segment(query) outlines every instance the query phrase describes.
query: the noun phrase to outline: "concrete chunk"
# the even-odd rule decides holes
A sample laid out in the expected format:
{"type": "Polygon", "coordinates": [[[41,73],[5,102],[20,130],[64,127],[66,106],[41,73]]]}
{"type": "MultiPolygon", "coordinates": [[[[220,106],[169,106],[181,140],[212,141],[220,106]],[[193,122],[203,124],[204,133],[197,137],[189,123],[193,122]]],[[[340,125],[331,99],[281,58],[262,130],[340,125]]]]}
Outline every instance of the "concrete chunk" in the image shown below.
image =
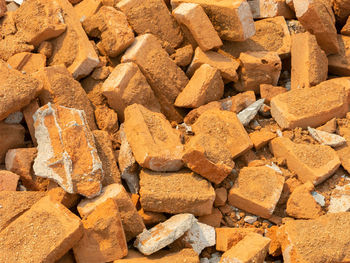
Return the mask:
{"type": "Polygon", "coordinates": [[[49,103],[38,110],[34,115],[35,123],[35,134],[38,144],[38,155],[34,162],[33,168],[36,175],[41,177],[53,179],[63,188],[69,193],[78,193],[90,198],[100,194],[101,190],[101,183],[103,176],[102,164],[97,153],[93,136],[88,126],[84,112],[79,110],[59,106],[49,103]]]}
{"type": "Polygon", "coordinates": [[[215,235],[215,231],[214,227],[202,223],[196,222],[192,225],[192,226],[185,234],[181,241],[185,243],[185,244],[189,244],[198,255],[201,253],[204,248],[214,246],[216,242],[215,235]]]}
{"type": "Polygon", "coordinates": [[[345,144],[346,143],[346,139],[338,135],[326,132],[308,127],[308,130],[311,136],[320,143],[324,145],[327,145],[333,147],[337,147],[345,144]]]}
{"type": "Polygon", "coordinates": [[[191,213],[197,216],[199,216],[211,214],[214,200],[215,200],[215,193],[210,183],[189,170],[184,170],[174,173],[166,173],[152,172],[148,170],[142,170],[140,174],[140,200],[142,208],[146,211],[172,213],[170,214],[185,213],[191,213]]]}

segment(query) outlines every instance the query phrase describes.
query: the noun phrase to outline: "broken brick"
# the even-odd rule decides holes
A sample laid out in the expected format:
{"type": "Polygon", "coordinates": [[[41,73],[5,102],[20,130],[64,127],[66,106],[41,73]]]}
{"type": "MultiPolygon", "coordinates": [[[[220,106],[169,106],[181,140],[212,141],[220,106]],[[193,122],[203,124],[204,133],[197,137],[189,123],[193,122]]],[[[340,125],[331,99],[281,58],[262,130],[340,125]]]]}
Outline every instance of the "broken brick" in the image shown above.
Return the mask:
{"type": "Polygon", "coordinates": [[[321,212],[322,210],[320,205],[316,202],[314,198],[310,192],[314,190],[314,185],[309,181],[304,184],[300,186],[296,187],[296,188],[292,193],[289,198],[287,203],[286,212],[289,216],[300,219],[313,219],[318,217],[322,214],[321,212]]]}
{"type": "Polygon", "coordinates": [[[26,76],[18,71],[10,68],[6,62],[0,62],[0,75],[1,79],[0,90],[0,121],[6,118],[9,114],[19,111],[23,107],[30,103],[38,94],[41,90],[42,86],[38,81],[29,76],[26,76]]]}
{"type": "Polygon", "coordinates": [[[116,201],[118,206],[120,215],[125,233],[126,239],[128,241],[135,237],[142,232],[145,226],[141,217],[137,212],[135,207],[130,198],[128,194],[121,184],[112,184],[103,188],[101,195],[92,199],[85,199],[81,201],[77,207],[80,216],[84,218],[91,214],[95,210],[97,206],[103,203],[110,198],[116,201]]]}
{"type": "Polygon", "coordinates": [[[125,119],[124,126],[127,139],[131,147],[136,160],[142,167],[157,171],[177,171],[183,166],[182,157],[183,152],[183,147],[181,143],[179,134],[171,126],[168,120],[160,113],[152,112],[141,105],[137,104],[132,105],[127,107],[125,111],[125,119]]]}
{"type": "Polygon", "coordinates": [[[311,127],[316,127],[321,125],[335,117],[344,117],[348,109],[348,97],[347,93],[343,87],[335,83],[329,83],[325,82],[319,85],[309,88],[292,90],[274,97],[271,101],[271,114],[272,116],[281,128],[285,128],[292,129],[298,127],[304,128],[311,127]]]}
{"type": "Polygon", "coordinates": [[[19,178],[19,175],[16,174],[9,171],[4,170],[0,170],[0,191],[16,191],[19,178]]]}
{"type": "Polygon", "coordinates": [[[275,257],[280,256],[282,252],[281,251],[281,245],[278,238],[278,233],[279,227],[277,226],[271,226],[271,227],[267,229],[267,231],[265,235],[266,237],[271,239],[268,252],[269,254],[275,257]]]}
{"type": "Polygon", "coordinates": [[[0,148],[0,164],[4,163],[5,159],[5,156],[8,150],[13,148],[22,147],[24,144],[24,140],[25,130],[23,126],[19,124],[7,124],[3,122],[0,122],[0,139],[1,143],[0,148]]]}
{"type": "Polygon", "coordinates": [[[141,104],[152,111],[160,112],[160,106],[157,99],[154,94],[146,79],[136,64],[132,62],[128,63],[122,63],[117,65],[105,82],[104,82],[102,87],[103,95],[107,98],[109,106],[117,112],[120,119],[122,122],[124,119],[124,111],[126,107],[135,103],[141,104]]]}
{"type": "Polygon", "coordinates": [[[214,68],[207,64],[203,64],[197,69],[187,85],[186,86],[176,99],[174,105],[178,107],[192,108],[196,108],[200,106],[209,102],[219,100],[223,96],[224,90],[224,84],[222,80],[220,72],[218,69],[214,68]]]}
{"type": "Polygon", "coordinates": [[[335,14],[338,20],[340,20],[341,23],[344,23],[350,14],[350,3],[345,0],[335,0],[331,2],[333,5],[334,14],[335,14]]]}
{"type": "Polygon", "coordinates": [[[37,54],[26,52],[21,52],[23,53],[18,53],[9,58],[7,62],[11,67],[18,70],[22,72],[31,73],[38,71],[40,69],[44,68],[46,65],[46,57],[42,54],[37,54]]]}
{"type": "Polygon", "coordinates": [[[87,124],[86,118],[84,112],[80,110],[59,106],[49,103],[38,110],[34,115],[35,123],[35,134],[38,144],[38,155],[34,162],[33,168],[36,175],[42,177],[52,179],[60,185],[63,189],[69,193],[77,193],[91,198],[101,193],[101,183],[103,176],[102,164],[97,153],[93,135],[87,124]]]}
{"type": "Polygon", "coordinates": [[[215,192],[209,182],[188,170],[183,170],[173,173],[166,173],[154,172],[147,170],[142,170],[140,174],[140,200],[142,208],[146,211],[157,212],[163,212],[172,214],[185,213],[191,213],[196,216],[199,216],[211,214],[214,200],[215,198],[215,192]]]}
{"type": "Polygon", "coordinates": [[[254,90],[257,94],[260,90],[260,84],[267,84],[276,85],[279,79],[282,66],[281,60],[276,52],[271,52],[261,51],[259,52],[249,52],[241,53],[239,57],[241,64],[241,72],[239,81],[235,84],[235,88],[240,91],[254,90]]]}
{"type": "Polygon", "coordinates": [[[62,204],[69,209],[75,207],[78,203],[81,197],[77,194],[70,194],[65,191],[56,183],[52,181],[50,181],[47,188],[47,195],[49,196],[52,201],[57,202],[62,204]]]}
{"type": "Polygon", "coordinates": [[[36,145],[37,147],[37,142],[35,136],[34,121],[33,116],[35,113],[40,107],[37,99],[35,99],[22,109],[22,112],[30,134],[30,136],[35,147],[36,145]]]}
{"type": "Polygon", "coordinates": [[[291,65],[292,68],[291,73],[291,89],[310,87],[314,86],[318,84],[327,79],[328,69],[328,64],[327,57],[325,53],[318,45],[315,36],[307,32],[306,33],[292,34],[291,65]]]}
{"type": "Polygon", "coordinates": [[[0,261],[7,262],[19,262],[28,260],[28,258],[34,262],[54,262],[59,259],[72,248],[75,243],[79,241],[83,233],[82,225],[79,218],[61,204],[50,201],[49,197],[44,197],[35,204],[27,211],[20,216],[3,230],[0,234],[0,249],[3,253],[0,254],[0,261]],[[38,245],[42,248],[38,250],[38,245]]]}
{"type": "Polygon", "coordinates": [[[249,136],[253,144],[255,149],[257,150],[267,145],[270,141],[276,137],[276,134],[269,131],[265,129],[261,129],[261,130],[250,133],[249,136]]]}
{"type": "Polygon", "coordinates": [[[83,22],[89,17],[95,14],[102,6],[102,1],[100,0],[84,0],[78,3],[79,4],[74,5],[74,10],[79,19],[79,21],[83,22]]]}
{"type": "Polygon", "coordinates": [[[176,49],[175,53],[172,54],[171,57],[177,65],[183,67],[187,66],[191,63],[193,54],[193,49],[191,45],[184,45],[186,46],[176,49]]]}
{"type": "Polygon", "coordinates": [[[43,55],[48,59],[52,56],[53,48],[53,46],[51,42],[47,41],[43,41],[39,46],[37,49],[38,53],[42,54],[43,55]]]}
{"type": "Polygon", "coordinates": [[[251,37],[255,34],[255,30],[253,18],[248,2],[244,0],[241,0],[233,2],[229,0],[219,2],[204,0],[171,0],[171,4],[173,8],[175,8],[182,3],[192,3],[199,4],[204,10],[207,14],[213,25],[215,29],[219,34],[219,36],[223,39],[231,41],[243,41],[251,37]]]}
{"type": "Polygon", "coordinates": [[[179,26],[171,15],[164,1],[160,0],[150,0],[141,2],[136,0],[124,0],[117,3],[117,8],[121,10],[127,17],[130,24],[134,30],[138,35],[149,33],[153,34],[158,37],[161,41],[165,42],[173,48],[175,48],[181,44],[183,37],[179,26]]]}
{"type": "Polygon", "coordinates": [[[245,167],[241,169],[237,179],[229,192],[228,198],[229,204],[244,210],[250,213],[266,218],[271,217],[281,195],[284,183],[284,177],[269,167],[261,166],[259,167],[245,167]]]}
{"type": "Polygon", "coordinates": [[[183,3],[173,10],[172,13],[176,20],[187,29],[203,51],[206,51],[219,48],[223,44],[221,40],[210,21],[203,9],[200,5],[191,3],[183,3]]]}
{"type": "Polygon", "coordinates": [[[205,224],[209,225],[216,228],[220,226],[222,218],[222,215],[219,209],[215,208],[213,208],[212,212],[210,215],[206,215],[198,217],[198,221],[205,224]]]}
{"type": "Polygon", "coordinates": [[[119,129],[118,116],[116,112],[112,109],[106,106],[107,105],[103,105],[101,106],[97,106],[94,113],[97,125],[100,130],[108,132],[110,134],[115,134],[118,130],[119,129]]]}
{"type": "Polygon", "coordinates": [[[215,190],[215,195],[214,206],[217,207],[224,206],[227,200],[227,190],[225,188],[221,187],[216,189],[215,190]]]}
{"type": "Polygon", "coordinates": [[[340,76],[349,76],[350,74],[350,58],[348,54],[349,53],[350,45],[350,36],[348,36],[338,35],[338,40],[340,48],[340,50],[338,54],[329,55],[328,58],[328,69],[329,73],[334,74],[340,76]]]}
{"type": "Polygon", "coordinates": [[[299,144],[295,143],[284,137],[279,137],[274,139],[270,143],[270,148],[276,158],[282,158],[286,159],[287,165],[290,170],[295,172],[300,180],[305,183],[310,180],[315,186],[316,185],[322,182],[332,175],[340,165],[340,161],[338,155],[331,147],[323,145],[299,144]]]}
{"type": "Polygon", "coordinates": [[[109,57],[115,57],[122,53],[126,49],[133,43],[134,39],[134,34],[132,30],[127,21],[126,16],[122,12],[118,11],[112,7],[102,6],[97,13],[91,16],[84,20],[83,25],[84,29],[90,37],[98,37],[102,40],[98,43],[109,57]]]}
{"type": "Polygon", "coordinates": [[[124,232],[116,201],[112,199],[107,199],[103,204],[98,205],[92,213],[82,220],[84,228],[84,233],[82,238],[73,248],[75,258],[77,263],[90,262],[108,262],[122,258],[128,254],[128,250],[124,232]]]}
{"type": "Polygon", "coordinates": [[[221,258],[221,262],[240,262],[244,263],[255,262],[263,262],[266,256],[270,243],[270,239],[262,236],[258,234],[251,233],[244,237],[238,244],[234,246],[223,254],[221,258]]]}
{"type": "Polygon", "coordinates": [[[156,37],[150,34],[146,34],[137,37],[131,47],[126,52],[122,58],[122,62],[133,62],[138,65],[142,73],[143,73],[158,99],[162,109],[162,112],[166,115],[169,120],[173,121],[182,122],[183,117],[179,111],[172,105],[178,95],[188,83],[188,78],[169,56],[166,51],[162,48],[160,43],[156,37]]]}
{"type": "Polygon", "coordinates": [[[142,218],[145,225],[148,226],[157,224],[161,222],[163,222],[167,219],[163,213],[161,213],[145,211],[142,209],[141,208],[138,212],[138,213],[142,218]]]}
{"type": "Polygon", "coordinates": [[[198,46],[195,50],[193,59],[190,65],[187,70],[187,75],[192,76],[198,68],[204,64],[207,64],[219,70],[221,74],[222,78],[228,81],[237,81],[238,79],[237,70],[239,66],[238,60],[232,58],[224,55],[220,53],[212,51],[203,52],[198,46]]]}
{"type": "Polygon", "coordinates": [[[264,98],[266,103],[270,104],[272,98],[280,94],[287,92],[287,89],[283,87],[270,85],[271,84],[261,84],[260,87],[260,92],[261,98],[264,98]]]}
{"type": "Polygon", "coordinates": [[[285,0],[274,0],[270,1],[260,0],[247,0],[250,5],[252,10],[253,16],[255,19],[260,18],[265,18],[281,16],[285,17],[287,19],[291,19],[295,17],[295,15],[293,11],[288,5],[285,0]]]}

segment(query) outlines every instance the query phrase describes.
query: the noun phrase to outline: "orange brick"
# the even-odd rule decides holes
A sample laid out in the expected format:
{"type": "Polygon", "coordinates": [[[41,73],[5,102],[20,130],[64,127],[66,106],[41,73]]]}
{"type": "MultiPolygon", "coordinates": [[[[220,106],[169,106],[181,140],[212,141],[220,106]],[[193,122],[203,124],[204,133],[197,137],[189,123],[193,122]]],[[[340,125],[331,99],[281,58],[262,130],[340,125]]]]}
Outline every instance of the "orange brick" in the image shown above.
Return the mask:
{"type": "Polygon", "coordinates": [[[326,82],[314,87],[305,89],[297,89],[275,96],[271,101],[271,115],[282,129],[283,128],[292,129],[298,127],[304,128],[311,127],[316,127],[321,125],[335,117],[344,117],[348,109],[348,95],[344,88],[338,84],[326,82]]]}
{"type": "Polygon", "coordinates": [[[260,51],[258,52],[249,52],[241,53],[239,57],[241,64],[241,71],[240,78],[237,84],[235,84],[235,88],[240,91],[252,90],[258,94],[260,90],[260,84],[266,84],[277,85],[282,67],[282,63],[277,53],[273,52],[260,51]]]}
{"type": "Polygon", "coordinates": [[[18,175],[6,170],[0,170],[0,191],[16,191],[19,178],[19,176],[18,175]]]}
{"type": "Polygon", "coordinates": [[[281,245],[278,238],[278,233],[279,227],[277,226],[273,226],[269,228],[268,228],[266,233],[265,236],[271,239],[270,246],[269,244],[269,249],[268,253],[273,256],[276,257],[281,255],[281,245]]]}
{"type": "Polygon", "coordinates": [[[340,165],[340,161],[338,155],[331,147],[322,145],[300,144],[294,143],[285,137],[280,137],[270,141],[270,148],[275,157],[286,159],[288,168],[296,173],[301,181],[305,183],[310,180],[315,185],[316,185],[322,182],[332,175],[340,165]]]}
{"type": "Polygon", "coordinates": [[[42,54],[37,54],[26,52],[22,52],[14,55],[8,59],[7,63],[9,63],[10,64],[12,68],[16,69],[22,72],[31,73],[38,71],[40,69],[44,68],[46,65],[46,57],[42,54]]]}
{"type": "Polygon", "coordinates": [[[269,131],[265,129],[261,129],[263,130],[253,132],[249,134],[251,140],[253,144],[255,149],[257,150],[265,146],[269,143],[269,141],[275,138],[276,136],[276,134],[269,131]]]}
{"type": "Polygon", "coordinates": [[[93,15],[100,9],[102,5],[102,1],[100,0],[84,0],[78,3],[79,4],[74,5],[74,10],[79,19],[79,21],[84,22],[85,19],[93,15]]]}
{"type": "Polygon", "coordinates": [[[232,41],[243,41],[253,36],[255,32],[253,17],[248,2],[244,0],[241,0],[233,2],[229,0],[225,0],[219,2],[207,0],[171,0],[171,4],[173,9],[182,3],[193,3],[201,5],[204,10],[207,14],[213,25],[215,29],[219,34],[222,39],[232,41]]]}
{"type": "Polygon", "coordinates": [[[108,262],[122,258],[128,254],[128,250],[122,223],[116,201],[112,199],[108,199],[97,207],[92,213],[82,220],[84,228],[84,234],[81,240],[73,247],[75,258],[77,263],[94,262],[108,262]]]}
{"type": "Polygon", "coordinates": [[[172,214],[185,213],[191,213],[196,216],[207,215],[211,213],[215,196],[214,190],[209,182],[188,170],[184,170],[174,173],[168,173],[152,172],[148,170],[142,170],[140,174],[140,199],[142,208],[146,211],[157,212],[163,212],[172,214]],[[181,185],[177,184],[181,181],[181,185]]]}
{"type": "Polygon", "coordinates": [[[183,163],[182,161],[183,147],[181,143],[179,134],[176,130],[172,129],[171,125],[164,115],[150,111],[141,105],[137,104],[132,105],[127,107],[125,111],[125,119],[124,126],[127,139],[130,145],[136,160],[140,166],[156,171],[176,171],[183,167],[183,163]]]}
{"type": "Polygon", "coordinates": [[[146,34],[137,37],[131,47],[126,52],[122,58],[122,62],[133,62],[138,65],[141,71],[144,75],[152,88],[161,105],[162,111],[170,121],[182,122],[183,117],[179,111],[172,105],[178,95],[188,83],[188,78],[169,56],[167,52],[162,48],[159,40],[154,35],[146,34]]]}
{"type": "Polygon", "coordinates": [[[164,222],[166,219],[165,215],[163,213],[151,212],[147,211],[147,212],[142,209],[141,208],[138,212],[138,214],[142,217],[143,221],[146,226],[151,226],[157,224],[161,222],[164,222]]]}
{"type": "Polygon", "coordinates": [[[3,122],[0,122],[0,142],[1,140],[0,149],[0,164],[4,163],[6,154],[9,149],[20,147],[24,146],[24,141],[25,129],[22,125],[18,124],[7,124],[3,122]]]}
{"type": "Polygon", "coordinates": [[[227,190],[225,188],[221,187],[216,189],[215,190],[215,196],[216,194],[215,198],[214,205],[216,207],[224,206],[227,200],[227,190]]]}
{"type": "Polygon", "coordinates": [[[314,86],[318,84],[327,79],[328,69],[328,64],[327,57],[325,53],[318,45],[315,36],[307,32],[306,33],[292,34],[292,44],[291,55],[292,59],[291,64],[292,69],[291,72],[291,89],[310,87],[314,86]]]}
{"type": "Polygon", "coordinates": [[[175,53],[172,54],[171,57],[177,65],[183,67],[187,66],[191,63],[193,54],[193,49],[191,45],[189,44],[183,47],[176,49],[175,53]]]}
{"type": "Polygon", "coordinates": [[[121,184],[112,184],[103,188],[101,195],[92,199],[85,199],[81,201],[77,207],[79,213],[82,218],[86,217],[92,213],[96,208],[99,205],[105,202],[108,198],[114,199],[117,203],[122,221],[127,241],[129,241],[140,233],[146,228],[141,217],[138,213],[128,194],[121,184]]]}
{"type": "Polygon", "coordinates": [[[215,208],[213,208],[212,213],[209,215],[202,216],[198,217],[198,221],[205,224],[209,225],[216,228],[220,226],[222,218],[223,217],[222,214],[219,209],[215,208]]]}
{"type": "Polygon", "coordinates": [[[340,50],[338,54],[329,55],[328,58],[328,67],[329,73],[340,76],[349,76],[350,74],[350,58],[348,54],[349,53],[348,51],[350,47],[350,36],[348,36],[338,35],[338,40],[340,48],[340,50]]]}
{"type": "Polygon", "coordinates": [[[140,104],[153,111],[160,112],[160,105],[157,98],[156,98],[152,89],[144,76],[137,65],[132,62],[128,63],[122,63],[118,65],[115,68],[104,83],[102,87],[103,95],[107,98],[109,106],[117,112],[120,119],[122,122],[124,119],[124,111],[126,107],[135,103],[140,104]]]}
{"type": "Polygon", "coordinates": [[[69,209],[75,207],[78,203],[81,197],[77,194],[70,194],[65,191],[56,183],[52,181],[49,182],[47,189],[47,194],[50,198],[52,201],[60,203],[67,207],[69,209]]]}
{"type": "Polygon", "coordinates": [[[219,100],[223,96],[224,92],[224,84],[222,80],[220,72],[218,69],[214,68],[207,64],[203,64],[197,69],[192,77],[189,82],[184,89],[178,96],[175,101],[174,105],[178,107],[192,108],[196,108],[200,106],[209,102],[219,100]]]}
{"type": "Polygon", "coordinates": [[[33,116],[35,113],[40,107],[38,102],[37,99],[35,99],[22,109],[22,112],[26,123],[32,140],[35,147],[36,145],[37,147],[37,142],[35,136],[34,121],[33,116]]]}
{"type": "Polygon", "coordinates": [[[216,233],[216,250],[224,252],[228,250],[232,247],[236,245],[243,239],[248,235],[254,233],[263,234],[263,230],[255,228],[231,228],[226,227],[222,228],[217,228],[215,229],[216,233]]]}
{"type": "Polygon", "coordinates": [[[292,9],[290,8],[286,2],[286,0],[274,0],[270,1],[260,0],[254,0],[252,1],[248,1],[251,7],[254,19],[255,18],[267,18],[271,17],[282,16],[286,18],[287,19],[293,19],[295,16],[292,9]]]}
{"type": "Polygon", "coordinates": [[[72,248],[75,243],[82,237],[83,231],[82,225],[79,218],[61,204],[50,201],[49,197],[45,197],[40,200],[3,230],[0,234],[0,249],[3,253],[0,254],[0,261],[5,262],[16,262],[27,261],[29,257],[33,262],[54,262],[59,259],[72,248]]]}
{"type": "Polygon", "coordinates": [[[260,92],[261,98],[265,98],[265,103],[270,104],[271,99],[276,96],[283,93],[287,92],[287,89],[283,87],[270,85],[271,84],[261,84],[260,87],[260,92]]]}
{"type": "Polygon", "coordinates": [[[284,183],[284,177],[268,167],[261,166],[259,167],[245,167],[241,169],[238,177],[233,186],[229,191],[228,200],[231,205],[239,208],[248,212],[268,219],[273,213],[279,199],[281,195],[284,183]]]}
{"type": "Polygon", "coordinates": [[[136,0],[124,0],[117,3],[117,8],[124,12],[127,17],[130,24],[134,30],[138,35],[149,33],[153,34],[159,38],[163,42],[165,42],[173,48],[175,48],[181,44],[183,37],[179,26],[171,15],[164,1],[160,0],[149,0],[140,2],[136,0]]]}

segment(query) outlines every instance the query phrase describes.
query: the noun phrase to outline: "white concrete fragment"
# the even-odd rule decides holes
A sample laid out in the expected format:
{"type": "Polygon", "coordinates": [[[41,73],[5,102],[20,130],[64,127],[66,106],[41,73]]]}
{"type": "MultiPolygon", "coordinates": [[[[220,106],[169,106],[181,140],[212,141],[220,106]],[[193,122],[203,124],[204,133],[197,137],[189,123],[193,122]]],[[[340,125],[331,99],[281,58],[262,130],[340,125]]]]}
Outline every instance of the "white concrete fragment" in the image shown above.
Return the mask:
{"type": "Polygon", "coordinates": [[[332,191],[331,195],[330,202],[328,209],[328,213],[332,213],[345,212],[350,211],[350,184],[346,184],[348,185],[340,186],[336,186],[336,188],[332,191]]]}
{"type": "Polygon", "coordinates": [[[191,245],[194,251],[198,254],[200,254],[204,248],[216,245],[216,241],[215,228],[211,226],[202,223],[196,222],[195,222],[190,229],[186,232],[183,240],[191,245]]]}
{"type": "Polygon", "coordinates": [[[311,193],[313,197],[318,204],[323,207],[324,205],[325,207],[325,197],[317,192],[315,191],[314,191],[311,193]]]}
{"type": "Polygon", "coordinates": [[[127,140],[126,135],[124,129],[124,124],[121,124],[120,129],[120,135],[121,143],[120,150],[118,158],[119,167],[121,171],[121,175],[122,179],[124,179],[130,191],[130,192],[135,194],[138,193],[139,189],[140,189],[139,182],[139,175],[138,177],[139,170],[139,166],[136,161],[129,143],[127,140]]]}
{"type": "Polygon", "coordinates": [[[297,18],[298,18],[305,14],[309,7],[309,5],[315,0],[293,0],[293,3],[297,18]]]}
{"type": "Polygon", "coordinates": [[[15,112],[13,113],[12,113],[6,118],[4,122],[8,124],[19,124],[23,119],[23,113],[21,112],[15,112]]]}
{"type": "Polygon", "coordinates": [[[245,216],[244,221],[247,223],[252,224],[257,221],[257,216],[245,216]]]}
{"type": "Polygon", "coordinates": [[[238,118],[244,126],[247,126],[250,122],[256,115],[264,103],[265,99],[260,99],[250,105],[245,109],[240,112],[237,116],[238,118]]]}
{"type": "Polygon", "coordinates": [[[166,221],[157,225],[149,230],[145,229],[142,233],[138,235],[134,243],[134,245],[139,251],[145,255],[150,255],[156,252],[170,244],[183,235],[187,231],[188,231],[197,220],[192,214],[185,213],[187,214],[181,214],[175,215],[166,221]]]}
{"type": "Polygon", "coordinates": [[[345,138],[341,137],[341,136],[323,131],[308,127],[308,130],[310,134],[315,140],[324,145],[327,145],[333,147],[337,147],[342,145],[346,143],[346,142],[345,138]]]}

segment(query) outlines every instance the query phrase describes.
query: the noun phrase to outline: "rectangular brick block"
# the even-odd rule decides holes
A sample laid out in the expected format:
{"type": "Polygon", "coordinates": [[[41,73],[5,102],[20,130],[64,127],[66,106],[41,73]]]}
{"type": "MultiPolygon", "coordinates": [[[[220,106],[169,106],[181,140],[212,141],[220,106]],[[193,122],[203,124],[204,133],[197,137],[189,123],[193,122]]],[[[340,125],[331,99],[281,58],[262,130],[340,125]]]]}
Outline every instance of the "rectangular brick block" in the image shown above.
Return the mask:
{"type": "Polygon", "coordinates": [[[245,167],[241,169],[238,177],[230,191],[228,196],[229,204],[248,212],[265,218],[271,217],[281,195],[284,183],[284,177],[269,167],[262,166],[258,167],[245,167]]]}
{"type": "Polygon", "coordinates": [[[158,39],[154,35],[146,34],[137,37],[131,47],[126,52],[122,58],[122,62],[133,62],[138,65],[154,92],[159,101],[163,112],[169,120],[173,121],[182,122],[183,117],[173,105],[176,98],[185,87],[189,81],[187,77],[184,73],[169,56],[167,52],[162,48],[158,39]]]}
{"type": "Polygon", "coordinates": [[[100,194],[101,190],[101,182],[103,178],[103,173],[102,164],[98,155],[95,144],[93,135],[87,124],[86,118],[84,112],[80,110],[59,106],[49,103],[38,110],[34,115],[35,123],[35,134],[38,144],[38,155],[34,162],[33,168],[36,175],[42,177],[52,179],[60,185],[63,189],[69,193],[78,193],[90,198],[100,194]]]}
{"type": "Polygon", "coordinates": [[[173,8],[175,8],[182,3],[193,3],[201,5],[211,21],[215,29],[219,34],[222,39],[232,41],[243,41],[251,37],[255,34],[255,30],[253,18],[248,2],[245,0],[232,1],[232,0],[217,1],[205,0],[171,0],[171,4],[173,8]]]}
{"type": "Polygon", "coordinates": [[[103,188],[101,195],[92,199],[85,199],[81,201],[77,207],[79,213],[82,218],[85,218],[91,214],[96,208],[96,207],[105,202],[110,198],[116,201],[119,211],[125,233],[126,239],[128,241],[135,237],[145,229],[145,226],[143,222],[142,218],[138,213],[128,194],[121,184],[112,184],[103,188]]]}
{"type": "Polygon", "coordinates": [[[149,33],[153,34],[163,41],[168,43],[163,43],[163,46],[169,45],[173,48],[175,48],[181,44],[183,39],[182,33],[179,26],[171,15],[164,1],[160,0],[146,0],[142,1],[136,0],[124,0],[117,3],[117,8],[124,12],[127,17],[130,24],[135,31],[138,35],[149,33]]]}
{"type": "Polygon", "coordinates": [[[118,118],[122,121],[124,121],[124,111],[126,107],[135,103],[140,104],[152,111],[160,112],[160,105],[157,98],[156,98],[152,89],[148,83],[146,79],[136,64],[132,62],[118,64],[109,76],[104,82],[102,87],[103,95],[107,98],[109,106],[115,110],[118,114],[118,118]]]}
{"type": "Polygon", "coordinates": [[[152,112],[141,105],[137,104],[132,105],[127,107],[125,111],[125,119],[124,126],[127,139],[130,145],[136,160],[140,166],[156,171],[177,171],[182,168],[183,164],[182,160],[183,150],[183,146],[181,143],[179,133],[171,127],[170,122],[160,113],[152,112]]]}
{"type": "Polygon", "coordinates": [[[190,32],[190,37],[192,37],[203,51],[206,51],[219,48],[223,44],[221,40],[203,9],[200,5],[192,3],[183,3],[173,10],[172,13],[175,18],[178,22],[181,25],[190,32]]]}
{"type": "Polygon", "coordinates": [[[58,203],[50,201],[49,197],[44,197],[35,204],[26,212],[20,216],[3,230],[0,233],[0,258],[0,262],[25,262],[29,259],[33,262],[54,262],[59,259],[73,247],[79,240],[82,236],[83,230],[81,222],[79,218],[62,205],[58,203]]]}
{"type": "Polygon", "coordinates": [[[318,45],[315,36],[307,32],[306,33],[292,34],[292,44],[291,55],[292,59],[291,66],[292,67],[291,74],[291,89],[310,87],[314,86],[326,80],[328,75],[328,62],[327,57],[325,53],[318,45]]]}
{"type": "Polygon", "coordinates": [[[285,137],[280,137],[270,141],[270,148],[275,157],[286,159],[288,168],[296,173],[301,181],[305,183],[310,180],[315,185],[316,185],[322,182],[332,175],[340,165],[340,161],[338,155],[331,147],[323,145],[300,144],[294,143],[285,137]]]}
{"type": "Polygon", "coordinates": [[[191,213],[197,216],[199,216],[211,214],[214,200],[215,200],[215,194],[214,190],[209,182],[189,170],[184,170],[174,173],[166,173],[154,172],[143,169],[140,174],[140,200],[142,208],[146,211],[159,212],[163,212],[172,214],[183,213],[191,213]]]}
{"type": "Polygon", "coordinates": [[[325,82],[319,85],[309,88],[292,90],[274,97],[271,101],[271,115],[282,129],[283,128],[292,129],[298,127],[304,128],[311,127],[317,127],[325,123],[335,117],[342,118],[348,111],[348,93],[342,85],[325,82]]]}

